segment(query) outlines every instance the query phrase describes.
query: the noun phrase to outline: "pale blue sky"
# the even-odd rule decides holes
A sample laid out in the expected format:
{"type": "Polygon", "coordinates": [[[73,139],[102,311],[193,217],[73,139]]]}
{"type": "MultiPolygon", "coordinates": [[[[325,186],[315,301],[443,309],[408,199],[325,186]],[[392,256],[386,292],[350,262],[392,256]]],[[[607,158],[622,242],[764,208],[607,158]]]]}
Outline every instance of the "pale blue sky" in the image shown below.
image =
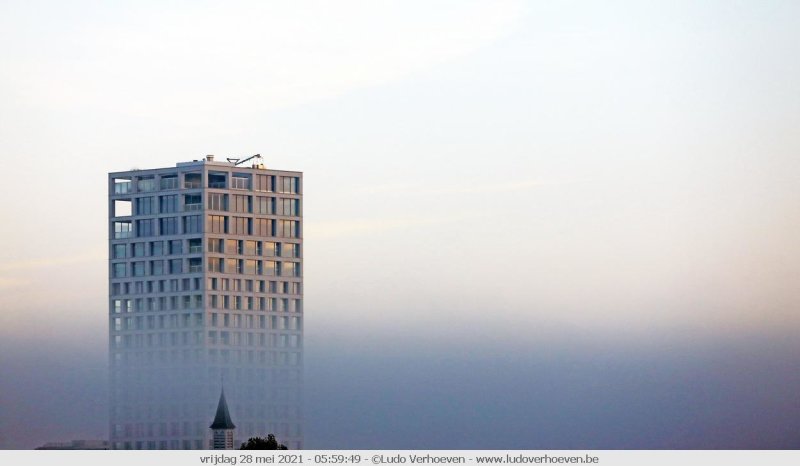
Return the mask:
{"type": "Polygon", "coordinates": [[[402,328],[422,332],[445,326],[453,339],[474,328],[495,328],[497,338],[525,340],[528,328],[548,326],[634,337],[674,330],[710,333],[765,331],[797,325],[800,214],[798,210],[800,83],[800,7],[793,2],[450,2],[311,2],[300,5],[258,2],[4,2],[0,7],[0,141],[4,171],[0,263],[2,334],[35,340],[58,323],[61,337],[103,333],[106,302],[106,172],[164,166],[214,153],[222,157],[262,153],[270,167],[305,171],[306,295],[310,335],[319,327],[350,333],[356,324],[379,334],[402,328]]]}

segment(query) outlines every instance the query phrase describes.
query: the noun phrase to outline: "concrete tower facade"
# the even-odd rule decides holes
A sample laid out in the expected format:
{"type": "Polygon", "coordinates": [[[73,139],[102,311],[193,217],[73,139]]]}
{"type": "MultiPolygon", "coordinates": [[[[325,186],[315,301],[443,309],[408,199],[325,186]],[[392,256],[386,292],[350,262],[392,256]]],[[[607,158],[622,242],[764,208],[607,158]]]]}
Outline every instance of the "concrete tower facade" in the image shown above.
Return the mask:
{"type": "Polygon", "coordinates": [[[302,448],[303,287],[302,196],[302,172],[267,169],[260,163],[245,166],[237,161],[219,162],[211,157],[179,164],[174,167],[109,173],[109,337],[111,376],[110,439],[113,449],[203,449],[213,447],[207,416],[214,409],[220,378],[224,378],[232,414],[237,419],[236,440],[273,433],[291,449],[302,448]]]}

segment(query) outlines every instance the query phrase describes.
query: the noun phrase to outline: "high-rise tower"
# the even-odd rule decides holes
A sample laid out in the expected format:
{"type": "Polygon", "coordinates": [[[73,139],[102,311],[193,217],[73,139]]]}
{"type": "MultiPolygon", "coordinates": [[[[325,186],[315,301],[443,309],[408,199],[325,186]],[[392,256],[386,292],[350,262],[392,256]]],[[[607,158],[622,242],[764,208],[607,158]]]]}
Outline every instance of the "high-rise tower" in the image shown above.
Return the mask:
{"type": "Polygon", "coordinates": [[[233,159],[222,163],[209,156],[202,160],[180,163],[174,167],[109,173],[109,335],[111,378],[110,438],[113,449],[199,449],[212,447],[207,415],[214,410],[221,376],[226,380],[227,400],[237,421],[237,441],[274,432],[290,449],[302,448],[303,283],[302,274],[302,172],[266,169],[261,163],[245,166],[233,159]]]}

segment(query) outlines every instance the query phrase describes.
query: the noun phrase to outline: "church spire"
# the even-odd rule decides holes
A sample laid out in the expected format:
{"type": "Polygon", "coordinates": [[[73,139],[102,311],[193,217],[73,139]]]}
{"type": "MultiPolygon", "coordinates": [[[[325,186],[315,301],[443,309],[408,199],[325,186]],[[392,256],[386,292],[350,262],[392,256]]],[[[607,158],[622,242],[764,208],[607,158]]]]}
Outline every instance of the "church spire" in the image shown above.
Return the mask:
{"type": "Polygon", "coordinates": [[[235,429],[235,426],[232,421],[229,412],[223,388],[221,392],[215,417],[210,429],[235,429]]]}
{"type": "Polygon", "coordinates": [[[231,419],[224,393],[224,388],[222,388],[214,420],[210,427],[213,431],[213,449],[233,449],[233,430],[236,428],[231,419]]]}

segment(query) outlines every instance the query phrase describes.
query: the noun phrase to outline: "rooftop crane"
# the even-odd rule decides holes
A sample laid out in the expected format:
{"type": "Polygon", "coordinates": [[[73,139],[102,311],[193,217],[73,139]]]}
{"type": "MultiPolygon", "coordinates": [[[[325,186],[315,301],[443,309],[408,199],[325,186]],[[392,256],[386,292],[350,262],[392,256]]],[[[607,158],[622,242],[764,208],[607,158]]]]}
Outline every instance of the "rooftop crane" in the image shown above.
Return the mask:
{"type": "Polygon", "coordinates": [[[258,159],[258,163],[254,162],[253,166],[260,165],[261,165],[261,161],[262,157],[259,153],[254,155],[243,159],[235,158],[227,158],[227,162],[234,164],[234,166],[238,166],[247,162],[253,159],[258,159]]]}

